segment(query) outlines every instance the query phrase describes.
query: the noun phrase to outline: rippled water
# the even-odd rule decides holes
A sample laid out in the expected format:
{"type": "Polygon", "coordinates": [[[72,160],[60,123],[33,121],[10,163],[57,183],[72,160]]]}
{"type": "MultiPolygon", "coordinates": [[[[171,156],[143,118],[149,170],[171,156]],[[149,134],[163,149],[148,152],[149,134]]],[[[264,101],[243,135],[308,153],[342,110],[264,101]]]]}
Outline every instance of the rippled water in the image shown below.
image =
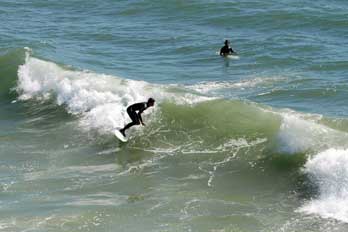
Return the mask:
{"type": "Polygon", "coordinates": [[[348,50],[346,46],[348,31],[348,4],[344,1],[206,1],[79,1],[8,0],[0,2],[0,100],[0,230],[5,231],[264,231],[348,231],[348,182],[347,161],[348,149],[347,92],[348,50]],[[125,108],[132,103],[145,100],[150,96],[156,98],[156,107],[145,112],[146,127],[131,128],[129,143],[120,143],[113,135],[114,128],[122,126],[129,121],[125,108]],[[233,48],[239,54],[223,59],[217,54],[225,39],[229,39],[233,48]]]}

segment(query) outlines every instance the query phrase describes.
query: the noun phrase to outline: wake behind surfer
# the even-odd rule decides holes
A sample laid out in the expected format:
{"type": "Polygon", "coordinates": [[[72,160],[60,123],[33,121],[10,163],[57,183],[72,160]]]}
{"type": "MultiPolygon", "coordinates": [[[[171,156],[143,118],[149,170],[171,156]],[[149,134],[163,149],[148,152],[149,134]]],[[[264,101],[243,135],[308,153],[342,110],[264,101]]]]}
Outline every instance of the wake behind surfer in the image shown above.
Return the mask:
{"type": "Polygon", "coordinates": [[[233,50],[229,45],[229,41],[227,40],[225,40],[224,44],[225,44],[220,50],[220,56],[225,56],[230,55],[236,52],[234,51],[233,50]]]}
{"type": "Polygon", "coordinates": [[[133,104],[127,107],[127,112],[132,121],[133,122],[128,123],[123,129],[120,129],[120,131],[122,134],[122,135],[126,137],[125,131],[131,127],[135,125],[143,124],[141,125],[145,126],[145,124],[143,122],[141,115],[143,112],[145,110],[150,107],[154,106],[155,101],[153,98],[149,98],[147,102],[142,102],[133,104]]]}

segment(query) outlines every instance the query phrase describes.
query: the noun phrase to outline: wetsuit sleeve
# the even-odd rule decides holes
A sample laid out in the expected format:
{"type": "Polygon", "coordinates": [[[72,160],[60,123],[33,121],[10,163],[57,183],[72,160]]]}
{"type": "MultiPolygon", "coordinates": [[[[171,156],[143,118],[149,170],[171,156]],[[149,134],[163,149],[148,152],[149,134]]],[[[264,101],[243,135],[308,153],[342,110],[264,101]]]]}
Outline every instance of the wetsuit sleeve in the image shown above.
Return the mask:
{"type": "Polygon", "coordinates": [[[141,112],[139,112],[138,115],[139,120],[142,124],[143,122],[141,115],[141,112]]]}
{"type": "Polygon", "coordinates": [[[146,108],[146,103],[143,103],[143,107],[139,109],[138,116],[141,123],[143,123],[143,121],[141,115],[143,112],[147,107],[146,108]]]}

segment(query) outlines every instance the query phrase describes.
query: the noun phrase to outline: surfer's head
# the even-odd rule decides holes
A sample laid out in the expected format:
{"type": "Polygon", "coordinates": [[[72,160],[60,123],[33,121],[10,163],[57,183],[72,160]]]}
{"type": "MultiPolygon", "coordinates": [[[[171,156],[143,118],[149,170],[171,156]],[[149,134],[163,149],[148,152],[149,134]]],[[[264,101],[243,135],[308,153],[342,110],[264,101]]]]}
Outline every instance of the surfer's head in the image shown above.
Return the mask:
{"type": "Polygon", "coordinates": [[[227,45],[229,44],[229,40],[225,40],[224,44],[227,45]]]}
{"type": "Polygon", "coordinates": [[[149,98],[147,102],[148,106],[153,106],[155,102],[156,101],[152,98],[149,98]]]}

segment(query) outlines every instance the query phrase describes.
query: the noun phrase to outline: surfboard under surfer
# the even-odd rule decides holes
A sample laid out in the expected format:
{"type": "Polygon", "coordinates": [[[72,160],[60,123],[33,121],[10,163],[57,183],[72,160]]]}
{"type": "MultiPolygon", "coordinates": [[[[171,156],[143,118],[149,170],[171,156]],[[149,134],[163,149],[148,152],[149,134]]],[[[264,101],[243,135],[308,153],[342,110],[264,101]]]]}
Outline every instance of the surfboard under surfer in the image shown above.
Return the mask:
{"type": "Polygon", "coordinates": [[[145,125],[142,119],[141,115],[143,112],[145,110],[150,107],[154,106],[155,101],[153,98],[149,98],[147,102],[142,102],[133,104],[127,107],[127,112],[132,121],[133,122],[128,123],[123,129],[120,129],[120,131],[125,138],[126,136],[125,131],[131,127],[135,125],[141,125],[145,126],[145,125]]]}
{"type": "Polygon", "coordinates": [[[225,56],[230,55],[236,52],[234,51],[233,50],[229,45],[229,40],[225,40],[224,44],[225,44],[220,50],[220,56],[225,56]]]}

